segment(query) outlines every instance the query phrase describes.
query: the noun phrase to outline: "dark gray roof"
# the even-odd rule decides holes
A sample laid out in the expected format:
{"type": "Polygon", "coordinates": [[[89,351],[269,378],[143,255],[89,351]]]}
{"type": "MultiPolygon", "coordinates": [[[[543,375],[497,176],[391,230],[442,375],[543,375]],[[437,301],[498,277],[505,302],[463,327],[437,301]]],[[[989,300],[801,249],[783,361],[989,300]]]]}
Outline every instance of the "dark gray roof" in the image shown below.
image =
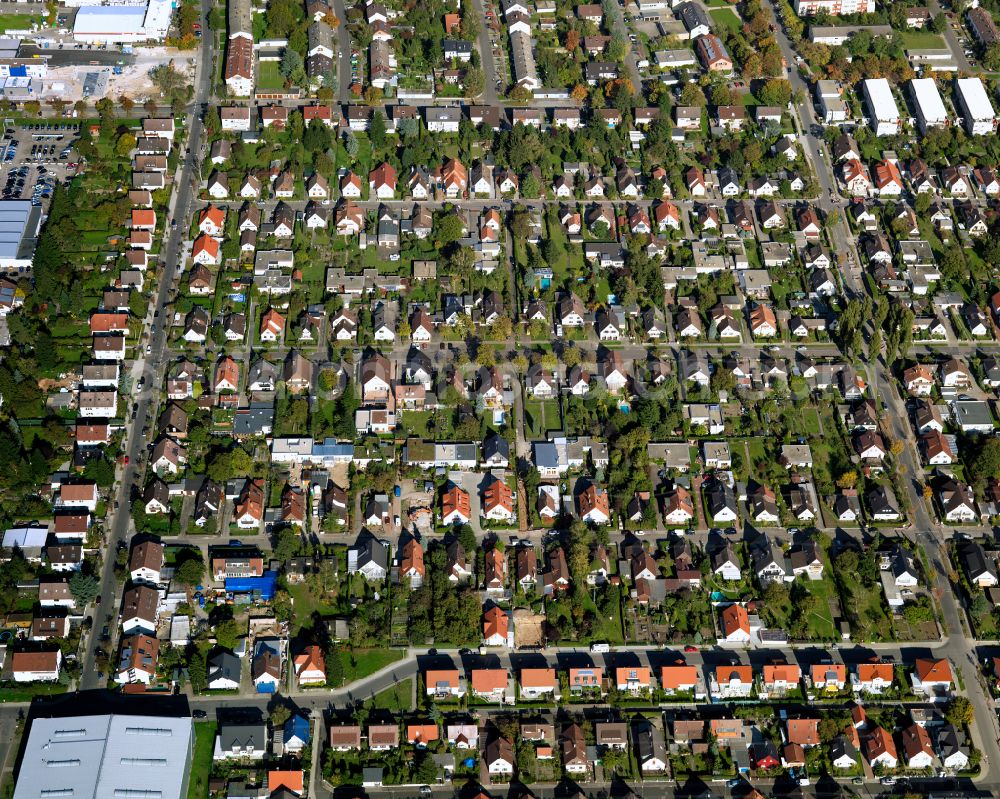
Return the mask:
{"type": "Polygon", "coordinates": [[[494,433],[487,438],[483,444],[483,457],[485,461],[494,456],[499,456],[508,460],[510,457],[510,447],[508,441],[500,435],[494,433]]]}
{"type": "Polygon", "coordinates": [[[225,650],[220,650],[210,656],[207,662],[209,681],[218,678],[222,678],[229,679],[239,684],[241,677],[241,660],[234,654],[225,650]]]}
{"type": "Polygon", "coordinates": [[[222,722],[219,731],[220,747],[222,751],[231,751],[234,747],[257,749],[266,749],[267,743],[267,727],[264,721],[258,722],[222,722]]]}
{"type": "Polygon", "coordinates": [[[732,545],[727,541],[722,549],[715,552],[712,556],[712,563],[713,569],[717,569],[726,563],[731,562],[740,566],[740,560],[732,545]]]}
{"type": "Polygon", "coordinates": [[[308,50],[311,51],[316,47],[322,46],[333,51],[333,31],[328,24],[322,21],[318,21],[312,23],[308,28],[308,50]]]}
{"type": "Polygon", "coordinates": [[[675,12],[684,25],[686,30],[689,32],[701,26],[705,26],[711,29],[711,21],[707,13],[700,4],[693,2],[685,2],[676,8],[675,12]]]}
{"type": "Polygon", "coordinates": [[[737,505],[734,493],[731,487],[723,481],[715,480],[706,493],[707,501],[710,513],[713,517],[718,515],[719,511],[727,508],[736,511],[737,505]]]}
{"type": "Polygon", "coordinates": [[[371,562],[372,562],[384,569],[388,568],[388,547],[369,532],[363,530],[352,548],[357,551],[357,563],[358,569],[371,562]]]}
{"type": "Polygon", "coordinates": [[[194,518],[209,518],[215,515],[220,509],[224,500],[222,488],[216,483],[210,480],[206,479],[198,493],[196,499],[194,513],[194,518]]]}
{"type": "Polygon", "coordinates": [[[981,545],[975,541],[966,540],[959,542],[957,554],[970,580],[975,580],[986,574],[991,574],[995,578],[997,574],[993,560],[987,557],[981,545]]]}
{"type": "Polygon", "coordinates": [[[233,434],[237,436],[260,435],[273,428],[274,414],[274,409],[272,405],[267,403],[255,403],[248,407],[238,409],[235,413],[233,423],[233,434]]]}

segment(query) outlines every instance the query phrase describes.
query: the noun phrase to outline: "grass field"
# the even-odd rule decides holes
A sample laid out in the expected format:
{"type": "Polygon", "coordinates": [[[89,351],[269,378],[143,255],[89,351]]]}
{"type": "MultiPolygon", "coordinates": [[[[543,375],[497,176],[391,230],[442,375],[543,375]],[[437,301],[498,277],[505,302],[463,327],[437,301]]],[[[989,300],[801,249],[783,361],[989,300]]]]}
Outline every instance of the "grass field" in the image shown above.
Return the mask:
{"type": "Polygon", "coordinates": [[[810,407],[802,408],[801,414],[802,424],[802,432],[809,436],[817,436],[821,434],[820,421],[819,414],[816,408],[810,407]]]}
{"type": "Polygon", "coordinates": [[[810,616],[808,622],[809,639],[814,640],[834,640],[838,633],[834,623],[830,600],[836,596],[836,587],[831,576],[831,568],[829,562],[825,558],[824,578],[818,581],[804,580],[804,584],[812,596],[816,597],[819,602],[818,608],[810,616]]]}
{"type": "Polygon", "coordinates": [[[412,677],[396,684],[375,696],[373,700],[375,709],[379,709],[397,712],[403,712],[411,709],[412,701],[412,677]]]}
{"type": "Polygon", "coordinates": [[[881,585],[863,586],[859,583],[852,582],[846,585],[846,595],[842,595],[843,610],[851,619],[852,634],[859,640],[891,640],[890,622],[882,603],[881,585]]]}
{"type": "Polygon", "coordinates": [[[343,652],[345,681],[350,682],[362,679],[403,658],[404,653],[398,650],[380,649],[360,649],[343,652]]]}
{"type": "Polygon", "coordinates": [[[284,77],[280,74],[279,62],[273,61],[258,61],[258,75],[256,84],[257,90],[276,90],[283,89],[285,84],[284,77]]]}
{"type": "Polygon", "coordinates": [[[212,766],[215,735],[217,726],[215,722],[196,722],[194,725],[195,739],[188,790],[188,799],[205,799],[208,795],[208,784],[212,766]]]}
{"type": "Polygon", "coordinates": [[[452,424],[447,411],[437,411],[428,410],[424,411],[404,411],[402,415],[403,423],[410,435],[423,439],[432,440],[449,440],[452,433],[452,424]]]}
{"type": "Polygon", "coordinates": [[[30,702],[36,697],[57,695],[67,692],[68,686],[57,683],[36,683],[32,684],[16,684],[4,687],[0,693],[0,703],[17,702],[30,702]]]}
{"type": "Polygon", "coordinates": [[[5,32],[8,30],[25,30],[30,29],[33,23],[41,22],[41,18],[38,14],[17,13],[13,14],[6,14],[0,15],[0,32],[5,32]]]}
{"type": "Polygon", "coordinates": [[[525,402],[525,421],[529,428],[530,435],[534,438],[544,437],[545,433],[551,429],[558,429],[560,425],[558,405],[555,401],[530,399],[525,402]]]}
{"type": "Polygon", "coordinates": [[[319,612],[323,617],[336,614],[336,608],[314,595],[303,583],[288,585],[288,591],[294,603],[295,617],[303,625],[311,625],[314,612],[319,612]]]}
{"type": "Polygon", "coordinates": [[[722,7],[709,10],[710,16],[722,27],[730,30],[736,32],[740,30],[741,22],[736,12],[731,7],[722,7]]]}
{"type": "Polygon", "coordinates": [[[898,34],[904,49],[942,49],[946,47],[943,37],[930,31],[913,30],[911,31],[899,31],[898,34]]]}
{"type": "Polygon", "coordinates": [[[593,628],[592,639],[599,642],[606,642],[612,644],[624,643],[623,630],[623,626],[621,614],[621,607],[620,603],[615,603],[613,607],[613,615],[609,618],[605,618],[598,613],[596,622],[593,628]]]}

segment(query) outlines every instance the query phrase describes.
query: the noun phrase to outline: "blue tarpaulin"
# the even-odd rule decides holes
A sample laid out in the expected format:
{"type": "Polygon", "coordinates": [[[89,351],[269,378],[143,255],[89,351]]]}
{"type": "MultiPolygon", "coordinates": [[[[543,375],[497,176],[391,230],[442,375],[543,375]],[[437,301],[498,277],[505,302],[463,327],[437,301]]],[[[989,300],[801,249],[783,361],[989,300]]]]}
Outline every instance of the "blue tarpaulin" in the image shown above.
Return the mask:
{"type": "Polygon", "coordinates": [[[277,572],[268,570],[261,577],[249,577],[227,578],[225,582],[225,591],[235,593],[252,593],[264,600],[271,600],[275,594],[277,578],[277,572]]]}

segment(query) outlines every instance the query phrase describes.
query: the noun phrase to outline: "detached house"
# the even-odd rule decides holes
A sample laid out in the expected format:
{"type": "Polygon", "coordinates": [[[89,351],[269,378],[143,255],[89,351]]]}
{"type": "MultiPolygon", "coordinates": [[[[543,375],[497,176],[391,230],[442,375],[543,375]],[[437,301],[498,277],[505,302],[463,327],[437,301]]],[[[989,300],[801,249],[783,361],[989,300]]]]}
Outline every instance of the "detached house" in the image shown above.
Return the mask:
{"type": "Polygon", "coordinates": [[[854,672],[851,676],[851,686],[854,693],[879,695],[894,684],[894,668],[892,663],[878,661],[857,664],[854,672]]]}
{"type": "Polygon", "coordinates": [[[927,697],[931,702],[943,702],[948,701],[954,688],[954,679],[951,665],[947,659],[939,659],[919,658],[914,661],[914,667],[910,676],[914,693],[927,697]]]}
{"type": "Polygon", "coordinates": [[[745,608],[736,602],[723,609],[721,616],[721,623],[723,640],[728,643],[744,644],[750,641],[750,629],[749,616],[745,608]]]}
{"type": "Polygon", "coordinates": [[[521,694],[522,698],[529,700],[541,699],[558,694],[558,685],[555,669],[547,668],[522,668],[519,675],[521,694]]]}
{"type": "Polygon", "coordinates": [[[866,734],[863,740],[863,749],[865,757],[872,767],[878,765],[888,769],[895,769],[898,763],[898,756],[896,747],[891,734],[881,727],[878,727],[866,734]]]}

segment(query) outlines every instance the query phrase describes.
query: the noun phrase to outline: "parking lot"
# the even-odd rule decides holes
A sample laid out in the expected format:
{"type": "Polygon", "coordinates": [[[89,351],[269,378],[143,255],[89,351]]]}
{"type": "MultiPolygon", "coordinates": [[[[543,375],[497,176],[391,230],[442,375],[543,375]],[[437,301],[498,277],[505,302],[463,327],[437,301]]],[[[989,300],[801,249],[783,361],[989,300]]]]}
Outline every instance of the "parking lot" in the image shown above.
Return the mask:
{"type": "Polygon", "coordinates": [[[4,180],[0,193],[3,199],[30,199],[34,205],[39,206],[51,197],[57,181],[63,180],[75,172],[77,165],[72,144],[78,134],[78,127],[75,123],[29,125],[16,128],[7,127],[0,143],[0,179],[4,180]]]}
{"type": "Polygon", "coordinates": [[[509,83],[508,72],[508,55],[505,44],[502,38],[503,34],[498,20],[502,17],[498,15],[497,3],[492,0],[487,0],[484,4],[487,27],[493,59],[496,70],[495,87],[498,92],[504,91],[509,83]]]}

